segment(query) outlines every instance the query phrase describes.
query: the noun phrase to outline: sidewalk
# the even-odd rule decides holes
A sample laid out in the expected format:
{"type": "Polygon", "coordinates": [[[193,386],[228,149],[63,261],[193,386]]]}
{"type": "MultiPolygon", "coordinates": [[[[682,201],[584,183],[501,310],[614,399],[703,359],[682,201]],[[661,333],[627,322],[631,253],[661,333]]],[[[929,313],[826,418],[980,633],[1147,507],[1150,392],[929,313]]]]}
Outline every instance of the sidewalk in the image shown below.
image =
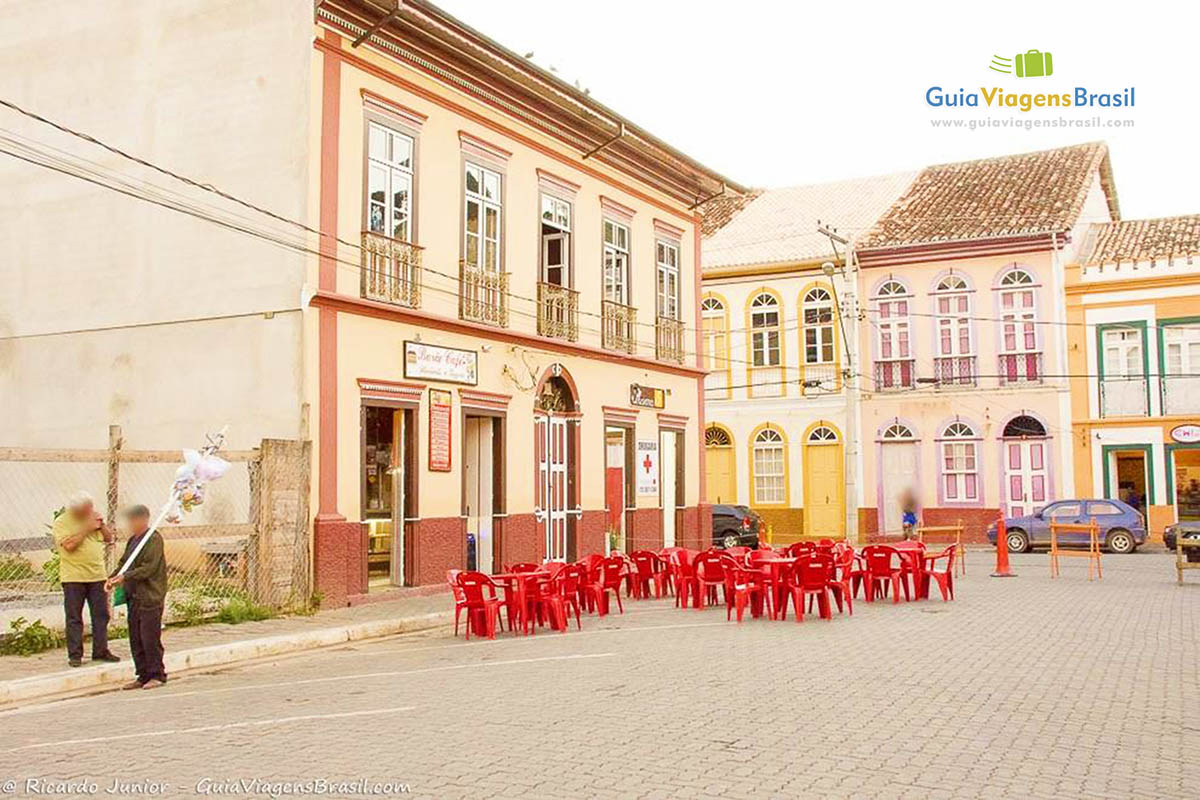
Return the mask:
{"type": "MultiPolygon", "coordinates": [[[[344,642],[411,632],[453,623],[452,603],[448,591],[430,595],[409,597],[323,611],[311,616],[294,616],[237,624],[212,624],[164,630],[165,666],[172,677],[186,670],[219,666],[269,656],[308,650],[344,642]]],[[[0,708],[57,695],[109,688],[133,679],[133,667],[127,638],[111,642],[111,650],[123,658],[118,664],[99,664],[85,660],[83,668],[67,668],[65,648],[26,657],[0,656],[0,708]]]]}

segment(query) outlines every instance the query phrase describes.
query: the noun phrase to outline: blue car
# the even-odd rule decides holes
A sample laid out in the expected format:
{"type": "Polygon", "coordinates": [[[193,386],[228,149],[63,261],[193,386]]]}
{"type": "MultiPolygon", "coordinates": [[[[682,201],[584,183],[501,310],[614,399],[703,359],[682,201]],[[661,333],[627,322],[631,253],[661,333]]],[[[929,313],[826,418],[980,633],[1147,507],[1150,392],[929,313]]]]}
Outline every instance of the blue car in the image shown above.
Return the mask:
{"type": "MultiPolygon", "coordinates": [[[[1106,499],[1077,499],[1053,502],[1033,514],[1005,519],[1006,536],[1010,552],[1026,552],[1037,546],[1050,546],[1050,523],[1087,525],[1094,518],[1098,524],[1103,547],[1110,552],[1124,554],[1131,553],[1146,540],[1146,527],[1144,518],[1137,510],[1122,501],[1106,499]]],[[[1059,544],[1068,546],[1088,544],[1088,534],[1084,532],[1060,533],[1059,544]]],[[[997,533],[996,523],[991,523],[987,532],[989,542],[995,546],[997,533]]]]}

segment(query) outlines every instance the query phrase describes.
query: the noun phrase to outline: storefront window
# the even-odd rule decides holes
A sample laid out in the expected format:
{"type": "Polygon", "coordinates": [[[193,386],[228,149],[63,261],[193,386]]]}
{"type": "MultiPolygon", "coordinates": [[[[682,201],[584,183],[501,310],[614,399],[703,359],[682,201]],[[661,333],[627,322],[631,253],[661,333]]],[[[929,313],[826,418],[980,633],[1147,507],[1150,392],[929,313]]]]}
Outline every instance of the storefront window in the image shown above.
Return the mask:
{"type": "Polygon", "coordinates": [[[390,517],[392,511],[393,483],[390,472],[393,462],[393,409],[367,406],[364,410],[364,449],[362,482],[363,488],[364,517],[390,517]]]}

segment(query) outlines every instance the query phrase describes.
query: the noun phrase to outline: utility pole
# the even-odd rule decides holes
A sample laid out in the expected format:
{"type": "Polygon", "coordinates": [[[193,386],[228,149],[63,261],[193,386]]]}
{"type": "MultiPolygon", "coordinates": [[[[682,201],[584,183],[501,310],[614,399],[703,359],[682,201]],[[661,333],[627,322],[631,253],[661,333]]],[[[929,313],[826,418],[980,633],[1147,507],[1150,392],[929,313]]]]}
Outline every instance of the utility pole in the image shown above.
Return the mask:
{"type": "Polygon", "coordinates": [[[858,478],[861,469],[859,435],[860,396],[859,391],[858,332],[857,267],[852,244],[848,238],[839,234],[836,229],[822,224],[818,221],[817,231],[829,238],[835,258],[842,261],[840,267],[834,262],[824,262],[822,269],[833,287],[839,312],[839,323],[844,345],[845,359],[842,384],[847,397],[844,439],[845,525],[847,540],[858,545],[861,541],[858,523],[859,493],[858,478]],[[839,259],[837,246],[840,242],[846,249],[845,259],[839,259]],[[839,294],[835,274],[841,274],[843,289],[839,294]],[[852,322],[848,328],[844,322],[847,318],[852,322]]]}

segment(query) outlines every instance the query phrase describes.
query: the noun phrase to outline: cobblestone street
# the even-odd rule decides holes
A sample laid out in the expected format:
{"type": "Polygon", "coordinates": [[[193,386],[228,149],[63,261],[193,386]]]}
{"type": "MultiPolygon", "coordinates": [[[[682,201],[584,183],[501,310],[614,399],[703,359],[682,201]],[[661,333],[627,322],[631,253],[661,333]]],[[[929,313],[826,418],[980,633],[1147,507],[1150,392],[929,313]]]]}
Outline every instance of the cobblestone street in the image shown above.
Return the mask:
{"type": "Polygon", "coordinates": [[[25,707],[2,715],[0,780],[15,780],[15,796],[27,796],[26,779],[96,781],[102,793],[115,777],[165,783],[165,796],[196,796],[236,780],[401,782],[417,797],[1011,797],[1180,798],[1194,796],[1200,768],[1181,754],[1200,732],[1200,583],[1177,586],[1169,557],[1159,552],[1104,558],[1104,580],[1088,583],[1083,560],[1064,560],[1063,576],[1051,581],[1044,553],[1014,557],[1015,580],[987,578],[989,552],[972,552],[955,602],[857,603],[852,619],[726,623],[723,609],[676,611],[669,601],[627,602],[625,616],[585,617],[583,632],[463,643],[446,630],[333,649],[173,681],[160,691],[110,694],[25,707]]]}

